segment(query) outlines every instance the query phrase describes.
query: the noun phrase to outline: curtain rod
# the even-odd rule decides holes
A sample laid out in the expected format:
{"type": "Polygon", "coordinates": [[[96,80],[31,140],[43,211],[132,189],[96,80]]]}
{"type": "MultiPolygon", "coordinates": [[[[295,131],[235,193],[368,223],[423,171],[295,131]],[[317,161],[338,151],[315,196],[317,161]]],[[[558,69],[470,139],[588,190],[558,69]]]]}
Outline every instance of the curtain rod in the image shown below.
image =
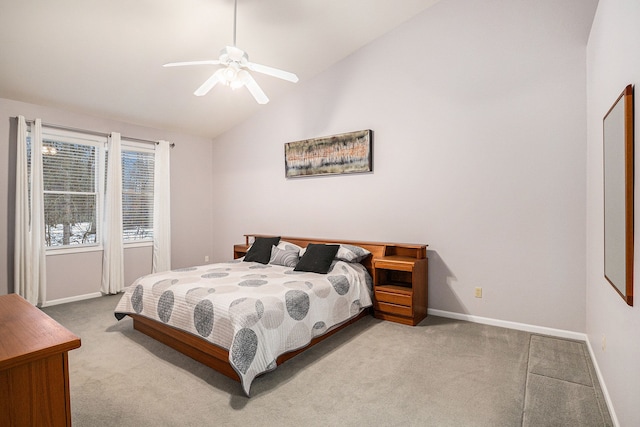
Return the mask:
{"type": "MultiPolygon", "coordinates": [[[[84,133],[99,136],[107,137],[111,134],[108,133],[78,128],[60,125],[47,123],[42,122],[42,126],[63,130],[84,133]]],[[[121,138],[124,139],[138,142],[147,143],[159,144],[158,141],[149,140],[121,135],[121,138]]],[[[24,119],[28,123],[33,123],[36,121],[33,119],[24,119]]],[[[170,143],[170,147],[173,148],[175,147],[175,143],[170,143]]]]}

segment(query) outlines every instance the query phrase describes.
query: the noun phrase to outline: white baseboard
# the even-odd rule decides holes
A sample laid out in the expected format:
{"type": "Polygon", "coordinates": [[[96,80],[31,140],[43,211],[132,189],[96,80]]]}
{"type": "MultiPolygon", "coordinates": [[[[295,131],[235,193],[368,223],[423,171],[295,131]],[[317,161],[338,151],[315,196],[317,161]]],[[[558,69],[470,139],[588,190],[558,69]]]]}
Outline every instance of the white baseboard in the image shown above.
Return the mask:
{"type": "Polygon", "coordinates": [[[563,338],[571,339],[585,342],[587,347],[611,417],[614,426],[618,427],[619,425],[607,387],[598,365],[594,352],[587,335],[583,333],[526,324],[477,316],[434,309],[428,309],[428,314],[441,317],[449,318],[494,326],[501,327],[563,338]]]}
{"type": "Polygon", "coordinates": [[[532,325],[483,317],[434,309],[428,309],[428,314],[436,316],[450,318],[494,326],[501,327],[535,333],[582,341],[587,341],[587,334],[564,330],[532,325]]]}
{"type": "Polygon", "coordinates": [[[586,343],[598,379],[606,402],[610,415],[612,422],[615,427],[619,427],[619,423],[617,417],[613,408],[613,403],[608,392],[605,382],[598,365],[596,357],[590,342],[587,338],[586,343]]]}
{"type": "Polygon", "coordinates": [[[90,299],[103,296],[101,292],[92,293],[65,298],[47,301],[40,306],[47,307],[61,304],[90,299]]]}

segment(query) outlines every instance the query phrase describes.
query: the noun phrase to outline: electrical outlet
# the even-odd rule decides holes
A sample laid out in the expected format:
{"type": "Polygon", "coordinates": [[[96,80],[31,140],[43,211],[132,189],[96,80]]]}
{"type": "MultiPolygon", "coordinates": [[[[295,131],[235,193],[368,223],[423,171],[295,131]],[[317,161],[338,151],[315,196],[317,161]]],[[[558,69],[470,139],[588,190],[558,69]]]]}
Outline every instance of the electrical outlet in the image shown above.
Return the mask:
{"type": "Polygon", "coordinates": [[[204,258],[204,262],[209,262],[209,257],[207,254],[204,258]]]}
{"type": "Polygon", "coordinates": [[[475,290],[475,297],[478,298],[482,298],[482,288],[480,287],[476,287],[475,290]]]}
{"type": "Polygon", "coordinates": [[[605,351],[606,351],[606,337],[603,333],[602,340],[602,350],[605,351]]]}

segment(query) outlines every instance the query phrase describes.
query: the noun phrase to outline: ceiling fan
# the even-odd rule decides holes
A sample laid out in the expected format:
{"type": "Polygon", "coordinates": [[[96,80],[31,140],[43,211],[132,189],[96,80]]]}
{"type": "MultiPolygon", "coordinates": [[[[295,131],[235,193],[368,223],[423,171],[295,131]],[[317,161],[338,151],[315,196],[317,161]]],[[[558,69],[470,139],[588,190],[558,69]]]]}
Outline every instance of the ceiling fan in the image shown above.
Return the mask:
{"type": "Polygon", "coordinates": [[[245,85],[251,94],[259,104],[265,104],[269,102],[269,99],[251,75],[248,70],[257,72],[292,82],[298,82],[298,77],[293,73],[281,70],[267,66],[249,62],[247,53],[237,47],[236,46],[237,0],[234,1],[234,9],[233,46],[227,46],[221,50],[219,59],[167,63],[162,66],[167,67],[171,67],[193,65],[220,65],[224,67],[219,69],[200,86],[193,94],[197,96],[202,96],[206,94],[215,86],[220,83],[230,86],[233,90],[245,85]]]}

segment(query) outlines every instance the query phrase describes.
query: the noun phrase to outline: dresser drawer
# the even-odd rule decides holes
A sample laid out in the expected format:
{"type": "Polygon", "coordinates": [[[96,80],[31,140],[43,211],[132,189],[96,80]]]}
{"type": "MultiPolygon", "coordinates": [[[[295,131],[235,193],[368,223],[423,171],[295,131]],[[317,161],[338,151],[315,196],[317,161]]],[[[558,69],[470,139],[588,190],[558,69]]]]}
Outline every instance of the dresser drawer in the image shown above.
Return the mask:
{"type": "Polygon", "coordinates": [[[412,307],[383,302],[376,302],[374,305],[376,310],[383,312],[409,317],[413,317],[413,311],[412,307]]]}
{"type": "Polygon", "coordinates": [[[375,290],[375,299],[380,302],[385,302],[400,305],[411,307],[412,305],[412,295],[403,294],[381,291],[375,290]]]}

